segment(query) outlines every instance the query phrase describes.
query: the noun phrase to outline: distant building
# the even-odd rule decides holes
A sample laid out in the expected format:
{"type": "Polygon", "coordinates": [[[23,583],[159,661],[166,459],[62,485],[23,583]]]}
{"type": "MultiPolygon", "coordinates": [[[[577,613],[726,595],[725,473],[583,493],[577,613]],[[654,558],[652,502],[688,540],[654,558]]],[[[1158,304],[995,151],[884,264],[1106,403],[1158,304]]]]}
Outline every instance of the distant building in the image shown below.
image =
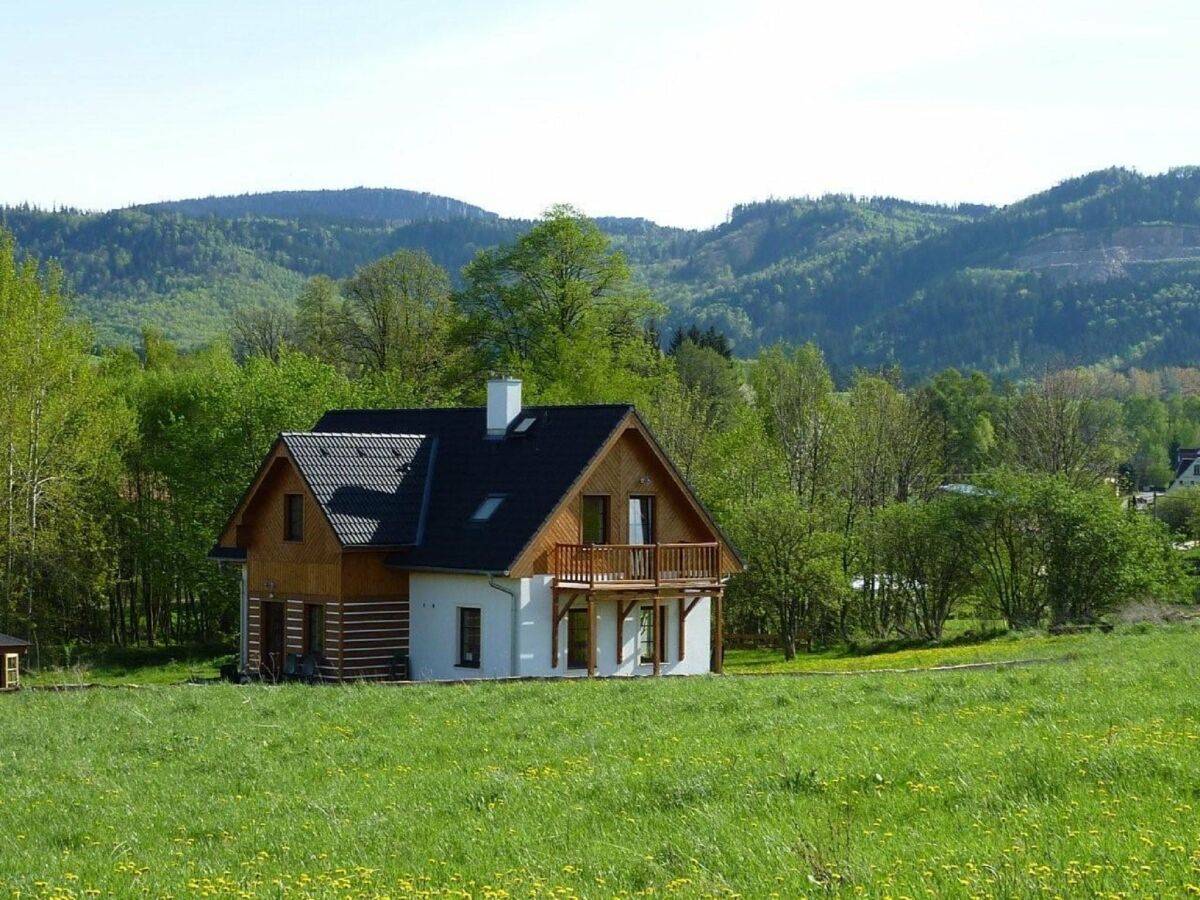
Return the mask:
{"type": "Polygon", "coordinates": [[[1179,488],[1196,486],[1200,485],[1200,448],[1181,449],[1178,452],[1174,478],[1167,492],[1169,493],[1179,488]]]}
{"type": "Polygon", "coordinates": [[[20,684],[20,657],[26,653],[29,645],[26,641],[4,634],[0,634],[0,687],[0,691],[16,689],[20,684]]]}

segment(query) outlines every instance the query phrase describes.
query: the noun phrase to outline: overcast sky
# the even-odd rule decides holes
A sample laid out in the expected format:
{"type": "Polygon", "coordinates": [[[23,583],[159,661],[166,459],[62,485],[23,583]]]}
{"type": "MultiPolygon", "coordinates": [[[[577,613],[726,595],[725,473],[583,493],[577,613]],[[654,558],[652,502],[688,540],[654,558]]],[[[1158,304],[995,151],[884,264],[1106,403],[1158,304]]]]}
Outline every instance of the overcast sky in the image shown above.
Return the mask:
{"type": "Polygon", "coordinates": [[[152,1],[0,2],[0,201],[102,208],[163,199],[281,189],[383,186],[446,194],[512,216],[533,216],[553,202],[572,202],[591,215],[642,215],[667,224],[708,227],[741,201],[835,191],[942,201],[1009,202],[1071,176],[1116,164],[1151,172],[1200,161],[1200,6],[1198,0],[939,2],[784,2],[684,0],[353,2],[152,1]]]}

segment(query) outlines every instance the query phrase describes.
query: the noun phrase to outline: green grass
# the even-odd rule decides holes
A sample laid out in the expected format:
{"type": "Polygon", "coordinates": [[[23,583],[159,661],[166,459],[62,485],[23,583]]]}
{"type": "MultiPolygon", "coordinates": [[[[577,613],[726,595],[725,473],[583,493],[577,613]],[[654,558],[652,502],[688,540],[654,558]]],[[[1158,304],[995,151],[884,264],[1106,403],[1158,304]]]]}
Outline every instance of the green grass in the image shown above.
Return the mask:
{"type": "Polygon", "coordinates": [[[931,645],[905,644],[898,643],[859,647],[840,646],[811,653],[800,652],[793,660],[786,660],[779,650],[746,650],[728,651],[726,659],[726,671],[742,674],[846,672],[924,668],[1037,659],[1059,659],[1067,657],[1081,648],[1091,646],[1092,636],[1085,634],[1053,636],[1038,632],[1029,634],[1013,633],[998,633],[976,640],[953,639],[931,645]]]}
{"type": "Polygon", "coordinates": [[[838,678],[708,678],[409,687],[189,686],[65,693],[28,691],[0,698],[0,896],[85,896],[405,897],[814,896],[1180,896],[1200,884],[1200,628],[1178,626],[1063,638],[986,642],[976,650],[1009,649],[1014,657],[1070,646],[1070,662],[1016,668],[838,678]]]}
{"type": "Polygon", "coordinates": [[[112,685],[159,685],[182,684],[190,681],[216,678],[223,663],[234,662],[237,657],[218,646],[114,647],[75,650],[73,662],[49,666],[23,674],[22,679],[27,686],[47,686],[89,684],[112,685]]]}

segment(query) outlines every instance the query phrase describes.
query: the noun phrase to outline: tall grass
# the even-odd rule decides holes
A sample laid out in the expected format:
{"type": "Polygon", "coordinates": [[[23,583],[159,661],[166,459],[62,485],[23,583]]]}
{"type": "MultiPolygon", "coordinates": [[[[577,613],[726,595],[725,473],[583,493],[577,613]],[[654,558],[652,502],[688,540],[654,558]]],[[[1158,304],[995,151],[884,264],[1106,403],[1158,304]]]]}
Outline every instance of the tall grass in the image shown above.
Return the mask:
{"type": "Polygon", "coordinates": [[[1073,637],[1070,663],[1013,669],[836,678],[706,678],[455,686],[314,688],[216,685],[24,693],[0,698],[0,885],[14,896],[459,897],[749,896],[1108,895],[1169,896],[1200,889],[1200,630],[1179,626],[1118,635],[1073,637]]]}

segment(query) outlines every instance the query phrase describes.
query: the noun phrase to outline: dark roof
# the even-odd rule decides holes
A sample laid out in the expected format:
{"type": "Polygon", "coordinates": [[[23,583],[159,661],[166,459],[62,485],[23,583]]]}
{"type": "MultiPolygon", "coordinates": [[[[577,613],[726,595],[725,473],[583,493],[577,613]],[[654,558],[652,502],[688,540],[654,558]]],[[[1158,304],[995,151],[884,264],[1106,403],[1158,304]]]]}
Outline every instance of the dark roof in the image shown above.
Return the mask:
{"type": "Polygon", "coordinates": [[[4,634],[0,634],[0,648],[11,650],[23,650],[29,646],[28,642],[12,636],[4,634]]]}
{"type": "Polygon", "coordinates": [[[401,547],[420,544],[429,498],[430,477],[439,437],[411,432],[326,432],[318,433],[285,433],[280,437],[301,475],[327,517],[340,543],[345,547],[401,547]]]}
{"type": "MultiPolygon", "coordinates": [[[[341,410],[328,412],[315,426],[314,435],[287,435],[285,441],[312,436],[425,436],[430,448],[423,534],[417,544],[390,555],[388,563],[405,567],[507,573],[559,503],[632,409],[629,405],[524,407],[503,439],[487,438],[485,409],[341,410]],[[504,498],[485,521],[472,521],[472,516],[489,496],[504,498]],[[534,421],[518,433],[527,418],[534,421]]],[[[413,517],[411,497],[394,532],[408,534],[412,528],[413,517]]],[[[395,536],[389,519],[379,530],[390,538],[395,536]]]]}

